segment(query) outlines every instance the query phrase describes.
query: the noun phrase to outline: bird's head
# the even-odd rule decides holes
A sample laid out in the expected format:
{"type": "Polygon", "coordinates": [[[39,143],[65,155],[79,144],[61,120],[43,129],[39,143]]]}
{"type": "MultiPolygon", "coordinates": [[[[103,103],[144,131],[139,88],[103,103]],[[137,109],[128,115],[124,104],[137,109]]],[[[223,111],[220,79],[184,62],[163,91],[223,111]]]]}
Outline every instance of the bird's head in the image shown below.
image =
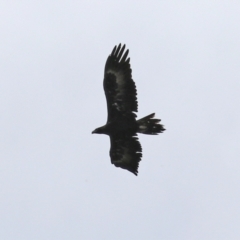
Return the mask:
{"type": "Polygon", "coordinates": [[[99,134],[104,134],[105,132],[104,131],[104,127],[98,127],[100,128],[96,128],[93,132],[92,130],[92,134],[96,133],[99,134]]]}

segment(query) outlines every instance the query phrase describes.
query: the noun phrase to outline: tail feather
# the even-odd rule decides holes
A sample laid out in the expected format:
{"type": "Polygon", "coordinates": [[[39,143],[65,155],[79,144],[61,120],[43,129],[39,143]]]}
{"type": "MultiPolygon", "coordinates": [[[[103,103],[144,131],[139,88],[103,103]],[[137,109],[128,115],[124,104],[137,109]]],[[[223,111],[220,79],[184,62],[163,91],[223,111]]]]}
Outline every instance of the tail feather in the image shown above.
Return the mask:
{"type": "Polygon", "coordinates": [[[153,118],[155,115],[155,113],[153,113],[145,117],[140,119],[137,121],[138,125],[138,133],[148,134],[152,135],[156,135],[164,131],[165,130],[163,125],[158,123],[162,120],[158,119],[153,119],[153,118]]]}

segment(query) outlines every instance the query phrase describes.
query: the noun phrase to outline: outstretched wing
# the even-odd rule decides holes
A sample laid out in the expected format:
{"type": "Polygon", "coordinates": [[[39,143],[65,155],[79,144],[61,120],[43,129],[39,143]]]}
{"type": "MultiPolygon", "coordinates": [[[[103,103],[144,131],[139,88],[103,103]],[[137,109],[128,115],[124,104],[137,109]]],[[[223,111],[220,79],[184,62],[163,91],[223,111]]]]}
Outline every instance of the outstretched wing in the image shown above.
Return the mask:
{"type": "Polygon", "coordinates": [[[125,46],[124,44],[122,48],[120,43],[117,47],[115,46],[111,54],[106,61],[104,77],[104,89],[106,97],[108,110],[108,118],[107,123],[114,119],[125,116],[131,117],[135,118],[137,116],[132,112],[137,112],[138,107],[137,100],[137,93],[135,84],[132,78],[131,72],[132,72],[130,65],[130,58],[127,58],[129,50],[127,50],[124,54],[125,46]]]}
{"type": "Polygon", "coordinates": [[[112,135],[114,136],[110,136],[111,146],[110,151],[111,163],[115,165],[116,167],[120,167],[129,171],[136,175],[138,174],[138,170],[139,162],[141,161],[142,153],[142,149],[137,137],[133,136],[125,136],[121,137],[112,135]]]}

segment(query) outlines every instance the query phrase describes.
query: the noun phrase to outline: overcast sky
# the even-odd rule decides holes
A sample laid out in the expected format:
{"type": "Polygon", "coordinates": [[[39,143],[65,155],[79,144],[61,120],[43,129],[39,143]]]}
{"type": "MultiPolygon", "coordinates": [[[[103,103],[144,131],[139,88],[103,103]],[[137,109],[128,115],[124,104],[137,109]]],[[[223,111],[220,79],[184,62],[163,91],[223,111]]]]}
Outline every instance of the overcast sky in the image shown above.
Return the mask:
{"type": "Polygon", "coordinates": [[[0,5],[0,232],[0,239],[5,240],[116,240],[240,240],[240,63],[240,1],[205,0],[197,1],[136,1],[131,0],[113,1],[50,1],[7,1],[1,0],[0,5]],[[157,136],[139,135],[143,150],[143,156],[137,177],[128,171],[114,167],[110,162],[109,154],[110,142],[106,135],[91,135],[92,130],[106,123],[107,115],[106,101],[102,85],[105,61],[115,45],[124,42],[130,51],[133,78],[137,86],[139,107],[138,118],[154,112],[168,130],[157,136]]]}

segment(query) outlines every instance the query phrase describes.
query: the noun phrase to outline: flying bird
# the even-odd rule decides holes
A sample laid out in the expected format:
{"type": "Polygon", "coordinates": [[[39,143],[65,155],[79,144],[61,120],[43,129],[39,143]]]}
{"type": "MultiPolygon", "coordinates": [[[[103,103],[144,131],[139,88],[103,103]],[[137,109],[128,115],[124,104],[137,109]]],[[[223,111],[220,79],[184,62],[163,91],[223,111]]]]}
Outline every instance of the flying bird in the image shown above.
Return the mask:
{"type": "Polygon", "coordinates": [[[138,140],[137,133],[140,133],[152,135],[157,135],[165,130],[163,126],[158,123],[162,120],[154,118],[155,112],[143,118],[136,120],[136,112],[138,111],[137,94],[136,87],[132,77],[132,72],[130,64],[130,58],[128,58],[129,49],[125,51],[125,45],[118,44],[120,45],[114,47],[105,64],[104,78],[103,85],[106,97],[108,114],[107,123],[103,126],[95,129],[92,133],[105,134],[110,137],[110,153],[111,163],[118,167],[120,167],[129,171],[136,175],[138,174],[138,169],[142,156],[142,148],[138,140]]]}

